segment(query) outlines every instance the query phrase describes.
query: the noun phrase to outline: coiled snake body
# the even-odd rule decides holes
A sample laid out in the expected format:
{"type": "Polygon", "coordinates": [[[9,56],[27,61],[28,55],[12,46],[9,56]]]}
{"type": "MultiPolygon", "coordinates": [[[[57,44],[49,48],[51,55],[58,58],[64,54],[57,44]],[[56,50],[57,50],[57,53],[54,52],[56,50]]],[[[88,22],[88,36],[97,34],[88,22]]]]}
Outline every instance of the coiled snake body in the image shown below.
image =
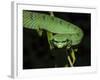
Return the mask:
{"type": "Polygon", "coordinates": [[[23,14],[23,26],[26,28],[38,30],[37,31],[41,37],[42,33],[42,30],[46,30],[47,32],[48,41],[50,45],[51,50],[53,47],[51,43],[54,43],[52,44],[59,48],[63,48],[62,47],[70,45],[70,46],[77,45],[80,43],[83,37],[83,31],[77,26],[71,23],[57,17],[48,15],[46,14],[34,12],[28,11],[25,11],[24,9],[23,14]]]}

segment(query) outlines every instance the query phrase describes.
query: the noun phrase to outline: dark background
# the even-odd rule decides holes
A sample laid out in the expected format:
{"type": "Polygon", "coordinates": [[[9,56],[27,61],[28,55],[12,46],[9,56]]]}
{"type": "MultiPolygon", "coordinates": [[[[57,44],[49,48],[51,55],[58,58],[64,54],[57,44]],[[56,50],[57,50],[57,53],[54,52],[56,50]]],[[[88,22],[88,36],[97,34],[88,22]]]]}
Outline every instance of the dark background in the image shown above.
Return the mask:
{"type": "MultiPolygon", "coordinates": [[[[45,68],[62,67],[63,67],[67,64],[68,64],[66,51],[67,52],[65,48],[60,49],[56,48],[56,47],[52,50],[49,49],[49,45],[47,39],[46,31],[43,31],[43,33],[42,37],[39,37],[38,33],[35,30],[23,28],[23,69],[28,69],[45,68]]],[[[86,66],[90,66],[91,64],[91,14],[83,13],[72,13],[58,12],[54,12],[54,16],[55,16],[70,22],[78,26],[83,30],[84,34],[84,36],[81,43],[79,45],[73,46],[71,47],[76,48],[76,47],[78,48],[78,52],[76,53],[76,57],[77,59],[74,65],[75,66],[83,66],[81,67],[86,66]]],[[[50,14],[49,13],[49,12],[37,11],[40,13],[50,14]]]]}

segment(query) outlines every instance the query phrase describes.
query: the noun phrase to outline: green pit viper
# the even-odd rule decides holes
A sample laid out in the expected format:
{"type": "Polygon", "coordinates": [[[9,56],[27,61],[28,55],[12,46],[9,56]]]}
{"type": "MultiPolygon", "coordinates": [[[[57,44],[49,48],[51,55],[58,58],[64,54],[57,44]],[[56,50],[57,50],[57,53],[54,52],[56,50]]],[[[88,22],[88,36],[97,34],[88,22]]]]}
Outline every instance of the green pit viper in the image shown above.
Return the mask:
{"type": "MultiPolygon", "coordinates": [[[[54,48],[53,45],[57,47],[58,48],[62,48],[66,46],[66,49],[70,48],[72,46],[80,44],[80,43],[82,39],[84,34],[83,33],[82,29],[81,29],[77,26],[69,22],[54,16],[53,13],[50,15],[49,15],[42,13],[35,12],[23,10],[23,26],[26,28],[37,30],[37,31],[40,36],[42,35],[42,31],[45,30],[47,33],[48,42],[50,46],[50,49],[53,49],[54,48]]],[[[71,53],[73,61],[72,64],[70,59],[69,61],[72,67],[72,65],[73,65],[75,61],[75,56],[73,48],[71,53]]]]}

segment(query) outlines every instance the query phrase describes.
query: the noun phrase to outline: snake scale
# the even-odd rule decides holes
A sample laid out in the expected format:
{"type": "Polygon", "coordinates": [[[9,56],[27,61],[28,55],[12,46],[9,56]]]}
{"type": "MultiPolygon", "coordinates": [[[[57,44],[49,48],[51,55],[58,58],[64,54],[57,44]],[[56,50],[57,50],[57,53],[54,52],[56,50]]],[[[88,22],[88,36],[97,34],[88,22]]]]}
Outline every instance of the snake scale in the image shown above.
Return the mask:
{"type": "Polygon", "coordinates": [[[83,31],[77,26],[71,23],[59,18],[52,16],[46,14],[33,12],[29,11],[23,11],[23,23],[24,27],[37,30],[46,30],[46,31],[51,33],[55,33],[56,34],[52,36],[52,34],[50,40],[53,40],[55,45],[57,45],[59,47],[63,47],[63,46],[68,44],[69,41],[71,41],[71,45],[76,45],[80,43],[83,36],[83,31]]]}
{"type": "MultiPolygon", "coordinates": [[[[82,29],[75,25],[69,22],[64,20],[57,17],[42,13],[35,12],[29,11],[25,11],[24,9],[23,14],[23,26],[26,28],[37,30],[37,31],[41,37],[42,33],[42,29],[43,30],[47,31],[47,36],[49,44],[51,49],[53,48],[52,44],[59,48],[63,48],[62,47],[70,45],[71,46],[80,44],[80,43],[82,39],[84,34],[83,33],[82,29]]],[[[73,53],[72,51],[72,56],[74,60],[72,61],[75,61],[74,51],[73,53]]]]}

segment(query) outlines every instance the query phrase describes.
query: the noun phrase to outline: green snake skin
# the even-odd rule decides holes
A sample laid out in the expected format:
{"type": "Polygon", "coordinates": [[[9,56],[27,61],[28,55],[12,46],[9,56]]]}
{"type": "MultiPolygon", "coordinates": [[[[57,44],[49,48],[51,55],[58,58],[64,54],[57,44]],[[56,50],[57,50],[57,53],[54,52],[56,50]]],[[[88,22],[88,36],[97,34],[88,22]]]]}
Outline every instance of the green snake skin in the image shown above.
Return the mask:
{"type": "Polygon", "coordinates": [[[81,41],[83,37],[83,33],[82,29],[81,29],[77,26],[71,23],[57,17],[48,15],[46,14],[35,12],[29,11],[25,11],[24,9],[23,14],[23,26],[26,28],[38,30],[46,30],[48,32],[56,34],[49,37],[52,37],[48,39],[55,41],[54,42],[56,41],[57,43],[54,44],[58,46],[59,44],[60,46],[58,47],[62,47],[66,45],[67,45],[68,41],[71,41],[71,45],[78,45],[81,41]],[[64,45],[60,45],[63,44],[64,41],[64,45]]]}

